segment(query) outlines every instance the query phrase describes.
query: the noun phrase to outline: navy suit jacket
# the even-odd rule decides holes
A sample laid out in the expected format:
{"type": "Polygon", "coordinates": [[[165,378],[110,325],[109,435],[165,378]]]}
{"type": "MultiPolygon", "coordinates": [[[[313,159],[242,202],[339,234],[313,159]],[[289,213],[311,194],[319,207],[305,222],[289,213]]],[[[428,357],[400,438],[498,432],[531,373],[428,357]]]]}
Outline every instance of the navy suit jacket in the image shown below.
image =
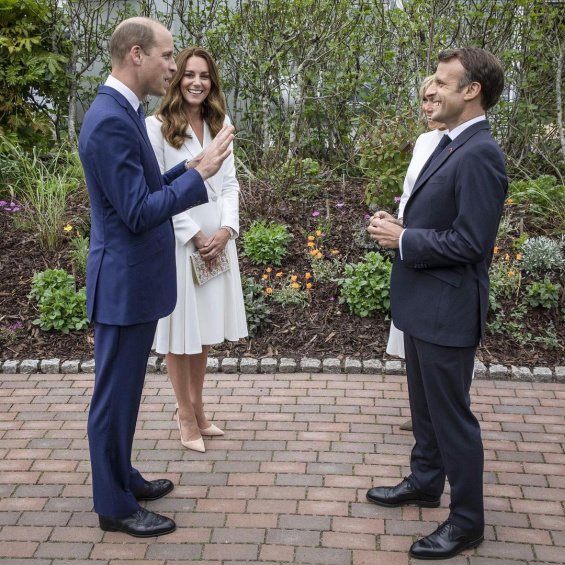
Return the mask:
{"type": "Polygon", "coordinates": [[[206,188],[200,174],[194,170],[186,171],[183,162],[162,175],[144,126],[126,98],[112,88],[101,86],[97,96],[85,116],[79,139],[79,153],[84,168],[91,206],[91,227],[90,248],[87,266],[87,312],[90,320],[100,323],[115,325],[132,325],[156,320],[169,314],[176,303],[175,243],[171,217],[189,208],[208,201],[206,188]]]}
{"type": "Polygon", "coordinates": [[[391,308],[394,324],[401,330],[419,339],[438,345],[460,347],[477,346],[483,333],[487,315],[489,285],[488,272],[508,184],[503,155],[490,133],[487,120],[473,124],[462,132],[424,172],[416,182],[405,209],[403,220],[406,229],[402,237],[402,261],[397,251],[391,275],[391,308]]]}

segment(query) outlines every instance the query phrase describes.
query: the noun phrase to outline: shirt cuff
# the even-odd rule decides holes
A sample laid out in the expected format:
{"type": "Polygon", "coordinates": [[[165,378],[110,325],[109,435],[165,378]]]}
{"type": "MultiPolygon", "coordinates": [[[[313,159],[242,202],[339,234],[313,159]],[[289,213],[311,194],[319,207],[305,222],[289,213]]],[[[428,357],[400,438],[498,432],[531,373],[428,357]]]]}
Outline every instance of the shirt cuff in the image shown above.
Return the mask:
{"type": "Polygon", "coordinates": [[[399,237],[399,251],[401,260],[403,260],[402,245],[402,238],[406,230],[407,229],[403,229],[399,237]]]}

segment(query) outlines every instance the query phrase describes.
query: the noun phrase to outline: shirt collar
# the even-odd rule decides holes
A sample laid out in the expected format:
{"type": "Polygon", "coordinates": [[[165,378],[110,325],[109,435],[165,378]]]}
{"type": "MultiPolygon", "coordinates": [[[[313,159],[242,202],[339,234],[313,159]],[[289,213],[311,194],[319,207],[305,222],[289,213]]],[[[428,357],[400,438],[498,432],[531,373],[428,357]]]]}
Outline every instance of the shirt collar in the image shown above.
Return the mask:
{"type": "Polygon", "coordinates": [[[486,115],[485,114],[478,116],[467,121],[459,125],[452,130],[446,132],[452,140],[453,140],[465,130],[472,125],[476,123],[481,121],[486,120],[486,115]]]}
{"type": "Polygon", "coordinates": [[[122,82],[113,76],[109,75],[104,85],[112,88],[117,91],[125,97],[135,111],[137,112],[140,102],[134,92],[122,82]]]}

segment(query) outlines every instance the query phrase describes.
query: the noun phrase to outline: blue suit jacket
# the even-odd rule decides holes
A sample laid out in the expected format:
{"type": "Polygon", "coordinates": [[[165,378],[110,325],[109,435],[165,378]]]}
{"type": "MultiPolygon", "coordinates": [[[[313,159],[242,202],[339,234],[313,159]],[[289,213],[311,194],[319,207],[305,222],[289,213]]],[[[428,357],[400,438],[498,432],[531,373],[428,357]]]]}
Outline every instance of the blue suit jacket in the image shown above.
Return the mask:
{"type": "Polygon", "coordinates": [[[87,267],[87,312],[90,319],[99,323],[117,325],[132,325],[156,320],[169,314],[176,304],[175,243],[171,217],[189,208],[208,201],[206,188],[200,174],[194,170],[186,171],[182,163],[162,175],[143,124],[125,97],[112,88],[103,86],[85,116],[79,139],[79,153],[84,168],[91,206],[91,229],[90,248],[87,267]]]}
{"type": "Polygon", "coordinates": [[[481,121],[464,130],[417,180],[406,206],[403,219],[406,229],[402,237],[403,260],[397,252],[391,276],[391,307],[394,324],[403,331],[419,339],[443,346],[469,347],[477,345],[483,332],[487,314],[489,285],[488,272],[508,184],[503,155],[490,133],[488,121],[481,121]]]}

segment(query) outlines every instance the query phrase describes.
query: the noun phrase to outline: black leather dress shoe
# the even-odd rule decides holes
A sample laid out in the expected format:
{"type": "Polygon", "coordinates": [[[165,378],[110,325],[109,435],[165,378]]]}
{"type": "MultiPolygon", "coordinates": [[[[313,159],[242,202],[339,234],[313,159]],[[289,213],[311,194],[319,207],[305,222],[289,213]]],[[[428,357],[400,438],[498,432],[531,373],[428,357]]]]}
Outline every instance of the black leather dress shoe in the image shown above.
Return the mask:
{"type": "Polygon", "coordinates": [[[366,495],[368,500],[378,505],[389,507],[397,507],[407,505],[413,505],[430,508],[437,508],[440,504],[440,498],[431,496],[423,493],[414,488],[407,477],[401,483],[393,487],[376,487],[369,490],[366,495]]]}
{"type": "Polygon", "coordinates": [[[484,534],[483,530],[464,530],[456,526],[448,520],[442,524],[431,534],[419,540],[412,545],[409,552],[410,556],[416,559],[429,560],[439,560],[452,558],[467,549],[476,547],[484,540],[484,534]]]}
{"type": "Polygon", "coordinates": [[[100,528],[105,531],[119,531],[135,537],[150,537],[163,535],[174,532],[177,524],[171,519],[142,508],[133,514],[124,518],[116,518],[106,517],[99,515],[99,520],[100,528]]]}
{"type": "Polygon", "coordinates": [[[143,489],[136,494],[136,499],[142,501],[156,500],[164,496],[173,490],[174,486],[170,480],[166,479],[158,479],[151,481],[145,481],[145,485],[143,489]]]}

